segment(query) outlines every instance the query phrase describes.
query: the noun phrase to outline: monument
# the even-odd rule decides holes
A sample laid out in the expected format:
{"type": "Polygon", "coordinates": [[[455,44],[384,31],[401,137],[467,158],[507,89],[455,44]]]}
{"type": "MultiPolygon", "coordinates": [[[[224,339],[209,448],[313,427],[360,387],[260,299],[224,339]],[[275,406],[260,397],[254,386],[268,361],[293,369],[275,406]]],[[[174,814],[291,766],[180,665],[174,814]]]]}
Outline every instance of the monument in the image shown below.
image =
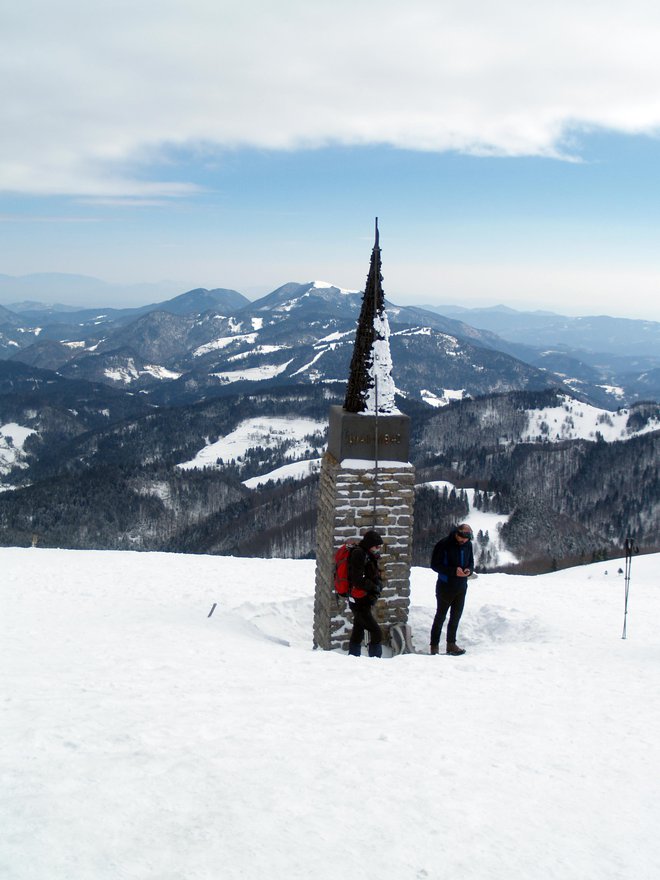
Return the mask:
{"type": "Polygon", "coordinates": [[[407,627],[410,596],[410,576],[414,498],[414,468],[409,462],[409,419],[396,408],[389,339],[390,334],[383,293],[378,223],[376,218],[375,240],[356,335],[344,405],[330,407],[328,446],[322,461],[318,507],[314,625],[314,646],[325,650],[346,649],[353,619],[347,604],[334,595],[334,553],[347,540],[359,540],[366,530],[375,528],[385,540],[380,564],[384,574],[383,590],[373,612],[384,633],[384,644],[390,644],[392,627],[407,627]]]}

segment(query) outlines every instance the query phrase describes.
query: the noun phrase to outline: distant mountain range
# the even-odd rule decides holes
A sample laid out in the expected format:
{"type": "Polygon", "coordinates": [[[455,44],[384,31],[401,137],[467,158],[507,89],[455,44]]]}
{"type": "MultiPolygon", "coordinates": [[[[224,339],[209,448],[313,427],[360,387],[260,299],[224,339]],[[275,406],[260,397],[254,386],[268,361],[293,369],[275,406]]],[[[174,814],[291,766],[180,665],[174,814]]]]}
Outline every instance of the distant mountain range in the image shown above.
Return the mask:
{"type": "MultiPolygon", "coordinates": [[[[345,381],[362,294],[321,282],[289,283],[253,302],[235,290],[197,288],[166,300],[134,308],[74,308],[64,305],[51,306],[32,300],[0,308],[0,357],[56,371],[61,375],[136,390],[148,395],[157,404],[187,402],[255,386],[345,381]]],[[[609,318],[568,318],[542,313],[521,313],[505,308],[469,310],[449,306],[442,315],[439,308],[403,307],[388,303],[396,386],[403,395],[441,406],[451,399],[514,390],[562,387],[588,402],[611,409],[642,399],[658,400],[660,394],[660,323],[609,318]],[[582,333],[583,347],[571,347],[582,333]],[[549,346],[536,344],[547,337],[549,346]]],[[[82,285],[86,280],[78,276],[62,276],[61,281],[82,285]]]]}
{"type": "Polygon", "coordinates": [[[15,311],[30,310],[33,304],[43,309],[43,303],[67,303],[71,305],[57,305],[49,307],[63,311],[78,310],[82,307],[74,303],[107,302],[140,302],[167,299],[182,289],[179,284],[169,281],[129,284],[113,284],[91,276],[67,273],[34,273],[22,276],[12,276],[0,274],[0,302],[7,304],[15,311]]]}
{"type": "Polygon", "coordinates": [[[559,348],[591,353],[607,352],[625,357],[634,355],[658,356],[660,341],[660,323],[651,321],[617,318],[606,316],[568,317],[544,311],[522,312],[503,306],[488,308],[466,308],[454,306],[426,306],[430,310],[466,322],[475,327],[490,331],[508,341],[538,348],[559,348]]]}

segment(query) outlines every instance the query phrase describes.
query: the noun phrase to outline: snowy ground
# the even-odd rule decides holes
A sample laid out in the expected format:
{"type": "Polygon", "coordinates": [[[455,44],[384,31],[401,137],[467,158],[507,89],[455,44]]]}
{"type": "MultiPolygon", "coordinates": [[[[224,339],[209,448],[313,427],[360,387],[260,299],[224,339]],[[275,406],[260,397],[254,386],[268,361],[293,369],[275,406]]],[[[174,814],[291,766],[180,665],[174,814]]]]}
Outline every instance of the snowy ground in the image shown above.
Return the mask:
{"type": "MultiPolygon", "coordinates": [[[[615,561],[532,578],[488,574],[471,583],[460,640],[469,650],[465,657],[410,655],[382,661],[311,650],[314,562],[302,561],[1,548],[2,747],[0,754],[0,877],[7,880],[263,880],[336,880],[340,878],[415,880],[655,880],[660,874],[660,644],[660,555],[633,559],[627,640],[622,640],[624,583],[615,561]]],[[[427,569],[414,569],[411,620],[418,648],[425,651],[433,612],[433,574],[427,569]]]]}

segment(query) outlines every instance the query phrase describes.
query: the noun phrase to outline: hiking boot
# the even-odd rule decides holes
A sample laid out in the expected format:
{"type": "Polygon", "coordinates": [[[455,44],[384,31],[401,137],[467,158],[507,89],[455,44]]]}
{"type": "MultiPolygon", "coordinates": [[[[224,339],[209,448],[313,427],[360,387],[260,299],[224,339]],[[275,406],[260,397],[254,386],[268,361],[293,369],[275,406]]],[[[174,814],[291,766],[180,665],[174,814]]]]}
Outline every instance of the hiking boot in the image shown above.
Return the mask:
{"type": "Polygon", "coordinates": [[[354,656],[361,657],[361,643],[354,644],[349,642],[348,655],[350,656],[354,656]]]}
{"type": "Polygon", "coordinates": [[[447,643],[447,647],[446,654],[454,656],[459,656],[465,654],[466,650],[460,647],[455,643],[447,643]]]}
{"type": "Polygon", "coordinates": [[[370,657],[382,658],[382,646],[379,642],[378,644],[369,644],[368,653],[370,657]]]}
{"type": "Polygon", "coordinates": [[[430,648],[430,654],[433,655],[438,655],[439,653],[439,646],[437,645],[431,645],[430,648]]]}

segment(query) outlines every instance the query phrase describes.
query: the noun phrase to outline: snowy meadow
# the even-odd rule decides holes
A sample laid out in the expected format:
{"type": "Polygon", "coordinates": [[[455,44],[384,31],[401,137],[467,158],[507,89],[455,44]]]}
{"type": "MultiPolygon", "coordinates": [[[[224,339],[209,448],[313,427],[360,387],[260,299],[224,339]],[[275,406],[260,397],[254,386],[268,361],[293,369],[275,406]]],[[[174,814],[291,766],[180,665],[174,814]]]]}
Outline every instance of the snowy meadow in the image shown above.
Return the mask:
{"type": "Polygon", "coordinates": [[[2,749],[0,755],[0,877],[14,880],[209,880],[376,878],[490,880],[655,880],[660,874],[660,555],[633,558],[626,641],[622,639],[624,580],[619,560],[534,577],[483,575],[471,582],[458,641],[469,650],[465,657],[428,656],[428,637],[434,609],[434,573],[413,569],[411,621],[418,654],[379,660],[311,650],[314,562],[163,554],[2,548],[1,562],[2,749]]]}

